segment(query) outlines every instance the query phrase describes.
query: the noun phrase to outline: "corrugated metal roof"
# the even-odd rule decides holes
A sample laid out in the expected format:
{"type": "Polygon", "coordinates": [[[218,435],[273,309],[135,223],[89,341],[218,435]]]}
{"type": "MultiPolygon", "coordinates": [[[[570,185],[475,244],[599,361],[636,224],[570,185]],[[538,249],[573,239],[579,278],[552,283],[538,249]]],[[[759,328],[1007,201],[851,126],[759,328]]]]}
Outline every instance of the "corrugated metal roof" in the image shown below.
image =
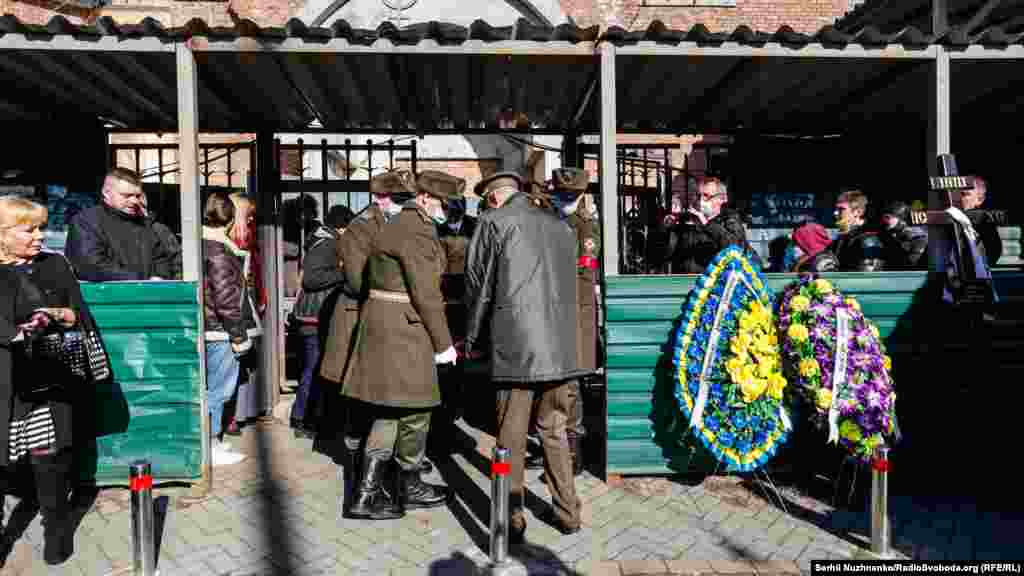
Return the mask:
{"type": "MultiPolygon", "coordinates": [[[[810,35],[785,27],[770,33],[741,26],[730,32],[712,32],[702,25],[676,31],[657,21],[641,32],[612,28],[599,38],[599,29],[572,26],[540,27],[521,19],[515,26],[493,27],[479,20],[469,27],[433,22],[398,28],[388,22],[374,30],[355,29],[342,20],[327,28],[309,27],[294,18],[281,28],[262,27],[243,19],[231,27],[211,27],[198,18],[179,28],[167,28],[151,17],[136,25],[120,25],[106,17],[89,26],[77,26],[57,15],[44,26],[26,24],[11,15],[0,17],[0,72],[15,80],[0,96],[0,122],[31,121],[82,122],[105,118],[135,129],[176,131],[176,63],[173,45],[188,39],[202,39],[194,47],[198,67],[200,130],[302,132],[315,120],[327,131],[467,132],[498,129],[499,112],[507,108],[527,115],[534,131],[559,133],[573,126],[584,132],[598,131],[598,61],[593,42],[604,40],[618,45],[618,122],[628,131],[838,133],[854,122],[924,122],[929,66],[928,49],[935,41],[981,43],[997,48],[1021,43],[1024,35],[995,28],[967,38],[949,34],[937,40],[912,27],[888,34],[871,25],[851,33],[829,25],[810,35]],[[677,57],[646,54],[653,46],[677,57]],[[818,55],[860,55],[822,60],[818,55]]],[[[953,90],[962,105],[989,92],[993,82],[981,78],[982,86],[953,90]]],[[[1016,80],[1021,74],[1009,68],[999,78],[1016,80]]]]}
{"type": "MultiPolygon", "coordinates": [[[[940,32],[939,42],[957,45],[974,44],[1003,44],[1018,43],[1024,30],[1024,0],[1004,0],[993,3],[988,0],[947,0],[949,30],[940,32]]],[[[855,33],[868,28],[874,28],[882,33],[895,34],[911,28],[934,36],[932,21],[932,0],[869,0],[836,21],[835,28],[847,33],[855,33]]]]}

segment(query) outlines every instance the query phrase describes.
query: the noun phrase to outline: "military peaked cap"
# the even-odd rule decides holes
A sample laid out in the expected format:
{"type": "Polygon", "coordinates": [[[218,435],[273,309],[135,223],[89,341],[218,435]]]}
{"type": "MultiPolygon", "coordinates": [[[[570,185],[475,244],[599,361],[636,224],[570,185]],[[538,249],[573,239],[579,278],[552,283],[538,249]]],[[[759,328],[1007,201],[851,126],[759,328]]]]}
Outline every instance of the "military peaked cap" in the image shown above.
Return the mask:
{"type": "Polygon", "coordinates": [[[409,194],[413,193],[413,187],[412,176],[410,172],[403,170],[393,170],[374,176],[370,182],[371,193],[380,195],[387,194],[409,194]]]}
{"type": "Polygon", "coordinates": [[[588,187],[590,183],[589,175],[586,170],[578,168],[561,168],[553,170],[553,182],[556,189],[575,191],[578,194],[584,192],[588,187]]]}
{"type": "Polygon", "coordinates": [[[511,185],[516,187],[521,190],[523,189],[524,181],[523,177],[517,172],[513,171],[497,172],[486,177],[475,186],[474,191],[477,196],[484,198],[493,189],[503,185],[511,185]]]}
{"type": "Polygon", "coordinates": [[[456,200],[463,198],[466,184],[466,180],[438,171],[428,170],[420,173],[416,183],[416,187],[420,192],[429,194],[446,202],[456,200]]]}

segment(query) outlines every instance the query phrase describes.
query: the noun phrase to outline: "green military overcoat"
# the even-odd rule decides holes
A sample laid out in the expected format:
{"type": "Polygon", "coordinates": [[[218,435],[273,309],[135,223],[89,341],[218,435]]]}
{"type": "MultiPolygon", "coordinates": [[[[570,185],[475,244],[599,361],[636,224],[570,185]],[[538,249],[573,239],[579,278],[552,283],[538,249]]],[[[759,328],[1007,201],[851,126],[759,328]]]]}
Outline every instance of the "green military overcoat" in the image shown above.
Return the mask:
{"type": "Polygon", "coordinates": [[[597,280],[597,269],[585,266],[585,257],[599,259],[601,239],[600,227],[598,221],[588,215],[582,215],[577,212],[570,215],[566,220],[575,233],[577,240],[577,287],[579,311],[577,318],[577,357],[579,368],[584,370],[593,371],[597,370],[597,316],[596,299],[594,287],[597,280]]]}
{"type": "Polygon", "coordinates": [[[413,202],[408,202],[400,214],[387,224],[378,236],[367,265],[366,282],[369,296],[361,311],[352,357],[342,390],[346,396],[377,405],[407,408],[429,408],[439,405],[441,399],[434,357],[452,346],[440,284],[446,265],[445,256],[432,219],[413,202]]]}
{"type": "Polygon", "coordinates": [[[346,282],[352,293],[361,295],[359,299],[339,297],[334,307],[322,361],[320,375],[327,380],[338,383],[342,382],[351,352],[351,344],[358,321],[361,300],[365,297],[363,284],[365,269],[372,245],[385,224],[385,216],[377,205],[372,205],[362,217],[352,222],[338,240],[338,250],[341,257],[341,265],[346,277],[346,282]]]}

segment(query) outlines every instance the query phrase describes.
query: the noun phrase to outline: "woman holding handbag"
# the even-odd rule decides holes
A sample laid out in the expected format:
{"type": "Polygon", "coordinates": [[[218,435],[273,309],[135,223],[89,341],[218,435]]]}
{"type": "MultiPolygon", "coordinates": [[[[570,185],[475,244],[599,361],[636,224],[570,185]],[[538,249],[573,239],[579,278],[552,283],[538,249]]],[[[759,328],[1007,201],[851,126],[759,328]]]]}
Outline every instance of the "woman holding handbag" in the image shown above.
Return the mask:
{"type": "MultiPolygon", "coordinates": [[[[44,527],[44,560],[49,564],[61,564],[73,554],[73,536],[70,532],[70,509],[69,494],[73,478],[72,417],[77,398],[93,376],[88,367],[88,356],[82,336],[95,331],[83,301],[76,276],[68,263],[61,255],[42,252],[47,208],[24,198],[8,196],[0,198],[0,463],[7,477],[6,488],[23,473],[31,473],[44,527]]],[[[0,566],[12,544],[6,536],[2,540],[0,566]]]]}

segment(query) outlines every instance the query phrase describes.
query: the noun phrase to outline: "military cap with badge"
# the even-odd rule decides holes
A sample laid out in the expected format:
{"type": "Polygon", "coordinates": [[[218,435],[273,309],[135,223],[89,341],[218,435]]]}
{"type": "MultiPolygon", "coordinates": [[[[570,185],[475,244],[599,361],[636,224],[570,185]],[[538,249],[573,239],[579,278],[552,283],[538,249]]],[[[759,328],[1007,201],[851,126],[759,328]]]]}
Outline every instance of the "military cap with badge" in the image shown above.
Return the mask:
{"type": "Polygon", "coordinates": [[[466,184],[465,180],[440,171],[428,170],[420,173],[415,184],[417,193],[428,195],[439,200],[441,204],[438,210],[430,214],[431,218],[438,224],[444,224],[447,219],[445,209],[449,202],[463,198],[466,184]]]}

